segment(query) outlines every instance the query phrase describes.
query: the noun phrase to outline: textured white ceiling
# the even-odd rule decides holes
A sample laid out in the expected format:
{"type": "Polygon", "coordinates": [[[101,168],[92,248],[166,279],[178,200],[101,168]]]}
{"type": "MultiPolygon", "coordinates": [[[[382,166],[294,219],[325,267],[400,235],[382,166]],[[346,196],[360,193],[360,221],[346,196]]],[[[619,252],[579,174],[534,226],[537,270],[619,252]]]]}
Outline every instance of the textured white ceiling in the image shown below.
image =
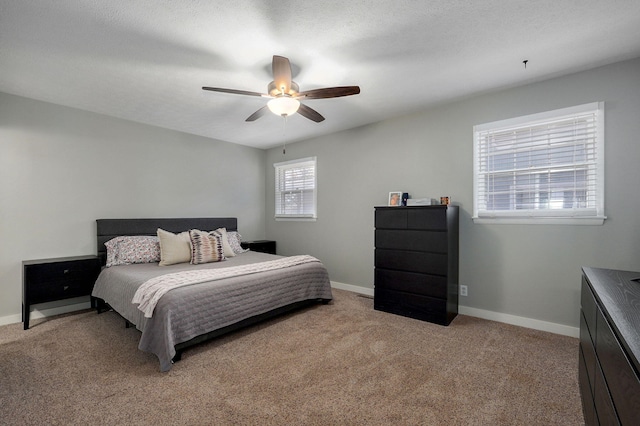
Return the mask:
{"type": "Polygon", "coordinates": [[[362,125],[427,108],[435,104],[481,92],[520,85],[640,56],[640,0],[415,0],[304,1],[242,0],[0,0],[0,91],[244,145],[266,148],[362,125]],[[297,115],[290,117],[284,127],[282,118],[269,114],[250,124],[243,120],[267,102],[263,98],[201,91],[203,85],[264,92],[271,79],[271,56],[277,54],[291,59],[295,80],[302,90],[339,85],[360,85],[362,94],[343,98],[305,101],[327,119],[317,124],[297,115]]]}

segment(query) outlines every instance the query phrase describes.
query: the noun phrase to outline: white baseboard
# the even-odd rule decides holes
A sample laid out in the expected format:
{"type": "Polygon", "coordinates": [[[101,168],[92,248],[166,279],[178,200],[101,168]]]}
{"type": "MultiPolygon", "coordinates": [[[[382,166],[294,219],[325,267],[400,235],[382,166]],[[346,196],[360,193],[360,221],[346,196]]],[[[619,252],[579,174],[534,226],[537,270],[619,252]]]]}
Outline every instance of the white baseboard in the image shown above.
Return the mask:
{"type": "Polygon", "coordinates": [[[460,305],[459,310],[460,314],[509,324],[562,335],[579,338],[579,328],[530,318],[473,308],[460,305]]]}
{"type": "MultiPolygon", "coordinates": [[[[496,312],[459,305],[459,312],[460,314],[509,324],[562,335],[579,338],[579,328],[545,321],[496,312]]],[[[374,295],[374,289],[336,282],[332,281],[331,285],[335,288],[372,296],[374,295]]]]}
{"type": "Polygon", "coordinates": [[[352,292],[370,296],[374,296],[374,289],[370,288],[366,288],[364,287],[341,283],[339,282],[331,281],[331,287],[352,292]]]}
{"type": "MultiPolygon", "coordinates": [[[[78,303],[40,310],[36,309],[32,310],[30,314],[30,321],[36,319],[44,318],[76,311],[81,310],[88,309],[91,307],[90,302],[86,302],[78,303]]],[[[7,325],[22,322],[21,314],[16,314],[3,317],[0,317],[0,325],[7,325]]]]}

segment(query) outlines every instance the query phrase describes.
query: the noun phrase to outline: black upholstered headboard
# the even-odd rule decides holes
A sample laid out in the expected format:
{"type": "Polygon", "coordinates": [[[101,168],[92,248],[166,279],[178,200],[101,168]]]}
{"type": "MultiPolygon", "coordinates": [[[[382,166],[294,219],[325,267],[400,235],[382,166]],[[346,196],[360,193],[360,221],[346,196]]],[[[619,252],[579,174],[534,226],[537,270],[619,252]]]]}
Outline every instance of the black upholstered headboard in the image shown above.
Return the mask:
{"type": "Polygon", "coordinates": [[[237,218],[145,218],[141,219],[97,219],[97,253],[103,265],[106,263],[106,249],[104,243],[118,236],[149,235],[157,235],[157,229],[160,228],[164,230],[176,233],[193,229],[208,231],[223,227],[230,231],[237,231],[237,218]]]}

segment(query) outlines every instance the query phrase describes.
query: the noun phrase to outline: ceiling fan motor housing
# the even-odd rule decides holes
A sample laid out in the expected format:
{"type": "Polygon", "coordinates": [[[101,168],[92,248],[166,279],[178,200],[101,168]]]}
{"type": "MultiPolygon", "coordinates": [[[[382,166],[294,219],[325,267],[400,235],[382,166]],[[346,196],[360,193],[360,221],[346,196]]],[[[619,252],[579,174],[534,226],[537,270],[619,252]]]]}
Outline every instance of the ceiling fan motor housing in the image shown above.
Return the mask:
{"type": "Polygon", "coordinates": [[[269,95],[275,97],[283,95],[288,96],[296,96],[299,92],[299,87],[297,83],[293,81],[290,82],[290,86],[288,92],[282,94],[282,89],[276,85],[276,81],[271,81],[268,86],[268,91],[269,95]]]}

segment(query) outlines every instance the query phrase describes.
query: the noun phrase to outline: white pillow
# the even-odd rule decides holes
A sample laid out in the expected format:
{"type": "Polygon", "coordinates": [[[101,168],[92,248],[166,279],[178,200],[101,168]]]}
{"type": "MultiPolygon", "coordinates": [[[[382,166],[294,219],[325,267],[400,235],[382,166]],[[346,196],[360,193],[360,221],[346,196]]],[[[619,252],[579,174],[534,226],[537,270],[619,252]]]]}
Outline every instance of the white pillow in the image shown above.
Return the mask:
{"type": "Polygon", "coordinates": [[[159,228],[157,230],[157,234],[160,245],[160,259],[159,266],[166,266],[179,263],[188,263],[191,259],[191,253],[189,232],[187,231],[177,234],[172,233],[159,228]]]}

